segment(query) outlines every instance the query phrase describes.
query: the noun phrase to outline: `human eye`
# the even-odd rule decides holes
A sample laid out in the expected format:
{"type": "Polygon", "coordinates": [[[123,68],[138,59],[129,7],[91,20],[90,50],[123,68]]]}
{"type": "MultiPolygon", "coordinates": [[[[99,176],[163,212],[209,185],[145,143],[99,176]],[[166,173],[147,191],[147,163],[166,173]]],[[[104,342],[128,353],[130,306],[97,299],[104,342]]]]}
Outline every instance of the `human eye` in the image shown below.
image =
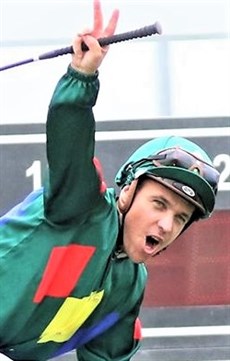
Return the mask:
{"type": "Polygon", "coordinates": [[[165,202],[161,199],[155,198],[153,201],[154,207],[158,209],[165,209],[166,207],[166,206],[165,202]]]}
{"type": "Polygon", "coordinates": [[[188,221],[188,217],[186,215],[180,214],[176,216],[176,218],[178,222],[179,223],[183,225],[185,225],[188,221]]]}

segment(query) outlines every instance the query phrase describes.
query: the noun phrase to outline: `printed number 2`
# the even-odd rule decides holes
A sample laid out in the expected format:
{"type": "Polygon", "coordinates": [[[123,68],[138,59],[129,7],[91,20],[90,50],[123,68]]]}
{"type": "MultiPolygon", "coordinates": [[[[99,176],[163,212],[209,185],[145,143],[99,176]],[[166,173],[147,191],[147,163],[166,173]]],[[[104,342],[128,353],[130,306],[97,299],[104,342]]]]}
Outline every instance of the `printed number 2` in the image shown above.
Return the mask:
{"type": "Polygon", "coordinates": [[[227,181],[230,175],[230,156],[227,154],[219,154],[214,158],[213,162],[214,166],[218,168],[221,164],[223,167],[223,168],[220,173],[220,176],[218,189],[221,191],[229,191],[230,189],[230,181],[227,181]]]}
{"type": "Polygon", "coordinates": [[[33,190],[39,189],[41,186],[41,161],[37,160],[36,159],[28,169],[27,167],[26,173],[26,177],[32,177],[33,181],[33,190]]]}

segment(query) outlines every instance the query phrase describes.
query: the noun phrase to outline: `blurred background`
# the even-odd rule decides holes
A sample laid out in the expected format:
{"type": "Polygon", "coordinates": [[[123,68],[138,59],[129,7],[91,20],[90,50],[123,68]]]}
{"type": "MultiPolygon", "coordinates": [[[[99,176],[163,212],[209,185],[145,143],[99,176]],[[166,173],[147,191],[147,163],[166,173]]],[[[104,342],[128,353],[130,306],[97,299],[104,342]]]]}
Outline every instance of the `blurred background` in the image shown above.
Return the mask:
{"type": "MultiPolygon", "coordinates": [[[[97,120],[111,120],[162,117],[178,117],[230,115],[230,51],[229,47],[230,7],[230,0],[183,0],[179,1],[169,0],[150,1],[132,0],[115,1],[109,0],[102,0],[106,21],[114,8],[120,8],[120,18],[117,33],[136,29],[159,21],[162,26],[163,34],[111,46],[111,50],[101,69],[101,81],[102,85],[99,100],[95,109],[97,120]]],[[[37,0],[24,1],[0,0],[1,16],[1,35],[0,66],[32,57],[57,48],[71,45],[73,37],[77,32],[93,24],[92,0],[79,1],[37,0]]],[[[65,70],[71,57],[68,55],[54,59],[25,66],[1,73],[1,90],[0,99],[1,121],[5,123],[45,122],[47,105],[56,81],[65,70]],[[36,113],[34,109],[34,99],[36,99],[36,113]],[[14,102],[14,108],[10,105],[14,102]]]]}

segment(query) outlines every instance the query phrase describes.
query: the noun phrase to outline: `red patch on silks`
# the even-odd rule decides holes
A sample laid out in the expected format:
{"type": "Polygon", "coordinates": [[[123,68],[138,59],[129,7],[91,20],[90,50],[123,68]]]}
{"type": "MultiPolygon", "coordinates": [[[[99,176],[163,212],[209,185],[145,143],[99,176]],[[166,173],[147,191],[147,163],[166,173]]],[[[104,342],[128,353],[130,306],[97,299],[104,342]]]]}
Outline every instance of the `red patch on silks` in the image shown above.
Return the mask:
{"type": "Polygon", "coordinates": [[[100,192],[103,193],[104,193],[107,187],[106,183],[104,179],[103,171],[102,166],[98,158],[94,157],[93,160],[94,165],[96,169],[101,183],[100,188],[100,192]]]}
{"type": "Polygon", "coordinates": [[[133,336],[135,340],[141,340],[142,338],[142,329],[141,322],[139,318],[138,317],[135,321],[134,330],[134,336],[133,336]]]}
{"type": "Polygon", "coordinates": [[[40,303],[45,296],[62,297],[67,297],[74,288],[86,266],[97,248],[91,246],[75,245],[73,244],[68,246],[56,247],[52,250],[41,281],[38,287],[35,295],[33,301],[36,303],[40,303]]]}

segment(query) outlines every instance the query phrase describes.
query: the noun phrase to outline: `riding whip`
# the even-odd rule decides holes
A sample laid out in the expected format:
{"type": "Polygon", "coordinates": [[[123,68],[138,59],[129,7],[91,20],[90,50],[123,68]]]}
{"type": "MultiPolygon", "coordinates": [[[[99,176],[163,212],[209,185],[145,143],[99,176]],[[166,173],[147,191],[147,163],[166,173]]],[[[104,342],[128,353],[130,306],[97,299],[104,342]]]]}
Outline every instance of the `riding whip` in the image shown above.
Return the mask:
{"type": "MultiPolygon", "coordinates": [[[[157,21],[153,24],[136,30],[114,35],[107,37],[98,39],[99,44],[103,47],[111,44],[143,37],[150,36],[154,34],[161,34],[162,32],[161,26],[157,21]]],[[[49,59],[57,57],[63,55],[74,53],[72,45],[64,48],[53,50],[42,54],[36,57],[31,58],[27,59],[0,67],[0,72],[11,68],[16,67],[37,61],[49,59]]],[[[88,48],[85,43],[82,43],[82,50],[87,52],[88,48]]]]}

